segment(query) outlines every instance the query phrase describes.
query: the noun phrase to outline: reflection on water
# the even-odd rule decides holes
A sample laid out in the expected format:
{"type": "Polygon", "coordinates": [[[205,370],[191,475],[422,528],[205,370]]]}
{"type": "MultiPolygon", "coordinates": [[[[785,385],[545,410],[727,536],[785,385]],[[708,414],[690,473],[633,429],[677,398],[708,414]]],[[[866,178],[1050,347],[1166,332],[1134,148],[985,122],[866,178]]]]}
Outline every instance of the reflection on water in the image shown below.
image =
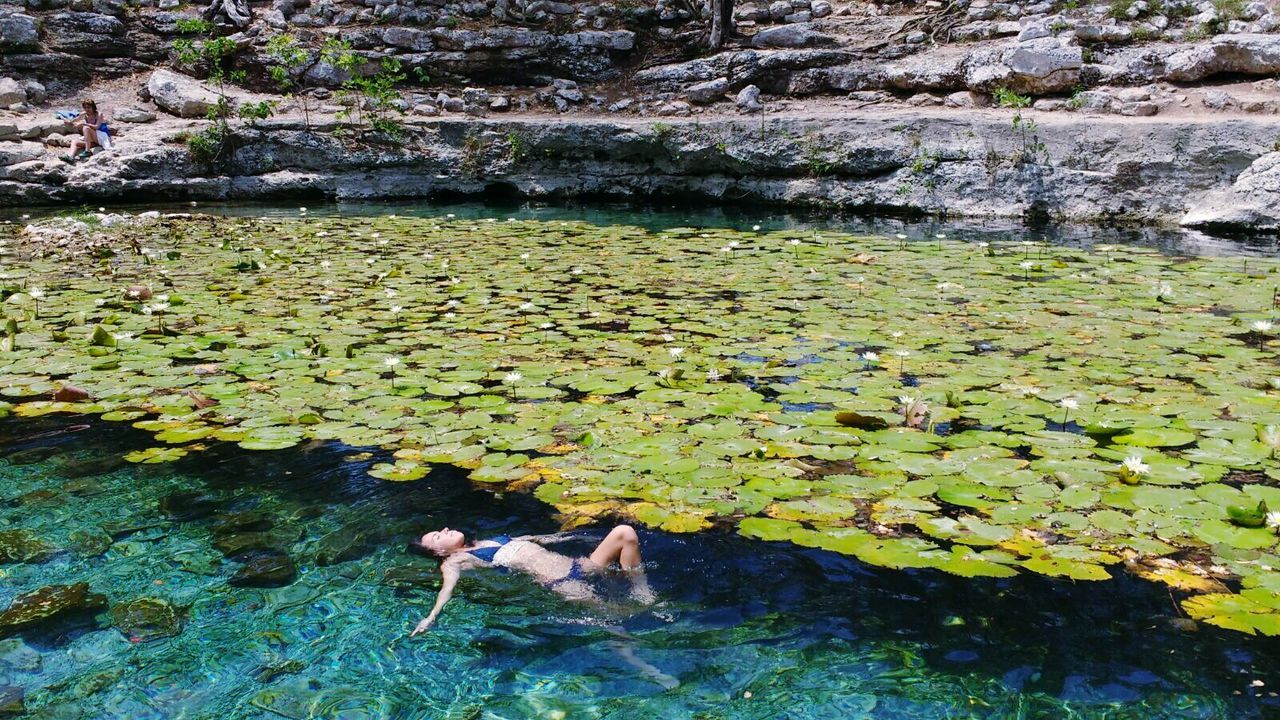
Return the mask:
{"type": "MultiPolygon", "coordinates": [[[[490,495],[444,467],[418,483],[385,483],[363,471],[375,459],[332,444],[272,453],[247,453],[226,445],[171,466],[126,466],[115,459],[143,439],[127,428],[104,426],[34,437],[67,424],[0,424],[0,530],[24,529],[60,550],[47,561],[2,565],[0,607],[41,586],[85,581],[109,598],[112,613],[79,614],[0,640],[0,700],[23,693],[28,716],[38,718],[999,718],[1260,718],[1280,716],[1280,642],[1207,628],[1186,632],[1166,591],[1122,574],[1115,582],[1075,584],[1026,575],[1007,581],[969,581],[936,573],[872,569],[843,556],[721,535],[642,535],[652,580],[665,602],[644,612],[574,608],[519,577],[482,571],[465,575],[457,598],[430,634],[410,640],[407,632],[428,607],[439,579],[434,562],[406,554],[403,543],[423,528],[445,524],[482,535],[555,531],[546,509],[526,494],[490,495]],[[276,588],[235,587],[227,582],[269,553],[283,553],[296,567],[296,578],[276,588]],[[160,617],[119,619],[119,608],[143,597],[171,605],[177,627],[160,617]],[[668,691],[625,660],[628,652],[681,680],[668,691]]],[[[603,530],[586,530],[576,548],[585,551],[603,530]]]]}
{"type": "MultiPolygon", "coordinates": [[[[1187,255],[1276,257],[1280,252],[1280,237],[1273,233],[1225,238],[1187,229],[1148,226],[1112,227],[1078,224],[1066,224],[1029,227],[1018,219],[1002,218],[980,219],[892,218],[838,213],[828,210],[779,208],[766,205],[714,205],[692,204],[655,206],[626,203],[595,203],[583,206],[529,202],[504,204],[500,201],[445,203],[416,201],[334,202],[315,199],[296,205],[254,202],[127,205],[111,209],[129,211],[195,212],[232,217],[298,217],[302,206],[309,217],[342,215],[359,216],[398,215],[433,217],[452,214],[460,218],[514,218],[547,221],[561,220],[605,225],[628,224],[655,230],[677,227],[716,227],[746,231],[758,226],[764,232],[787,230],[806,234],[819,233],[825,230],[884,236],[906,234],[909,241],[924,242],[943,234],[952,239],[997,242],[1028,240],[1072,247],[1091,247],[1098,244],[1131,244],[1158,248],[1169,254],[1187,255]]],[[[64,212],[63,208],[14,209],[0,207],[0,221],[64,212]]]]}

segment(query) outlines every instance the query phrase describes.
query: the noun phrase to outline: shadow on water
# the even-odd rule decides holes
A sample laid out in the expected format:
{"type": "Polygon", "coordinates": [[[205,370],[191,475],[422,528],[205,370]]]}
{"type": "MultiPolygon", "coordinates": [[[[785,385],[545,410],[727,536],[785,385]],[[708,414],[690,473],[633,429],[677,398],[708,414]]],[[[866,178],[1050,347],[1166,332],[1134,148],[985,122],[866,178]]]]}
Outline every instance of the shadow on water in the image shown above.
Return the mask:
{"type": "MultiPolygon", "coordinates": [[[[43,584],[85,579],[115,605],[142,595],[166,597],[190,610],[185,629],[176,638],[133,646],[103,622],[24,635],[42,661],[16,670],[12,647],[0,645],[0,686],[21,686],[42,717],[79,717],[73,712],[98,706],[96,717],[172,717],[183,707],[222,708],[232,717],[788,717],[1135,717],[1280,717],[1280,642],[1204,627],[1180,630],[1174,599],[1161,587],[1123,575],[1105,583],[1071,583],[1025,574],[1009,580],[967,580],[936,572],[875,569],[843,555],[721,534],[641,533],[652,584],[664,600],[654,608],[607,612],[566,608],[550,594],[517,577],[479,571],[463,579],[460,598],[427,638],[407,640],[407,630],[428,604],[439,581],[433,562],[405,554],[403,543],[425,529],[446,524],[480,536],[557,531],[551,510],[526,493],[497,493],[474,487],[459,470],[440,468],[418,483],[387,483],[364,473],[380,456],[329,443],[255,454],[220,444],[169,466],[120,465],[118,454],[148,443],[144,432],[102,423],[66,433],[66,421],[0,423],[0,454],[8,458],[0,491],[0,526],[30,527],[45,535],[107,526],[118,533],[112,548],[96,558],[65,553],[46,564],[17,565],[0,591],[0,606],[43,584]],[[209,545],[257,533],[289,554],[299,567],[297,579],[276,590],[231,587],[225,582],[246,556],[219,557],[209,545]],[[667,691],[618,660],[619,636],[682,685],[667,691]],[[86,681],[109,676],[113,682],[86,695],[86,681]]],[[[586,553],[605,530],[601,525],[560,550],[586,553]]]]}

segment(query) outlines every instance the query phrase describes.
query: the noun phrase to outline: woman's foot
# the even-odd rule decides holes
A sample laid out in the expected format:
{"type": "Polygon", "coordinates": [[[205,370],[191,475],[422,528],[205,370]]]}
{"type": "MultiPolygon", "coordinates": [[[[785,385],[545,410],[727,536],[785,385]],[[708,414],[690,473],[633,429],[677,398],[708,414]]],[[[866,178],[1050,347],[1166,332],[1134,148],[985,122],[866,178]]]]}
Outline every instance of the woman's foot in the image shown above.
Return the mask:
{"type": "Polygon", "coordinates": [[[75,157],[71,155],[63,155],[58,157],[58,159],[66,163],[71,164],[75,164],[75,157]]]}

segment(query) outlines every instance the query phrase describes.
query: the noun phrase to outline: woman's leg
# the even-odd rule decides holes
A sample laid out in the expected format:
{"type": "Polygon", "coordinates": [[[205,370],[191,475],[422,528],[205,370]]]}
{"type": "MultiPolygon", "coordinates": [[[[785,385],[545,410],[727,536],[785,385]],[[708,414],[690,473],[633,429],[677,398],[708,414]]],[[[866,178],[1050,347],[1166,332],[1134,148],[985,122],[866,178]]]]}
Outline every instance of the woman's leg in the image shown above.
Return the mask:
{"type": "Polygon", "coordinates": [[[96,129],[89,127],[84,127],[82,130],[84,149],[87,151],[97,145],[96,136],[96,129]]]}
{"type": "Polygon", "coordinates": [[[639,546],[639,539],[634,529],[627,525],[619,525],[612,530],[589,556],[590,561],[599,567],[605,568],[617,560],[624,570],[631,570],[639,567],[642,562],[639,546]]]}
{"type": "Polygon", "coordinates": [[[614,528],[589,556],[589,561],[598,568],[606,568],[616,560],[630,576],[632,597],[638,601],[647,604],[656,602],[656,595],[649,586],[641,565],[642,559],[639,547],[639,539],[634,529],[626,525],[621,525],[614,528]]]}

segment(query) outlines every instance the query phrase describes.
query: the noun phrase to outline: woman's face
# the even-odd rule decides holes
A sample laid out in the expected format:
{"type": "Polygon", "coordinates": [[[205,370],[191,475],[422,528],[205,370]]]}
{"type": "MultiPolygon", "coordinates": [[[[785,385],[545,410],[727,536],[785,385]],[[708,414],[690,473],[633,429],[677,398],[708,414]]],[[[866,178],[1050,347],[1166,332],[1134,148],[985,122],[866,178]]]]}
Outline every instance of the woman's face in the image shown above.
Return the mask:
{"type": "Polygon", "coordinates": [[[420,545],[440,555],[446,555],[462,548],[465,543],[465,539],[463,533],[446,527],[440,530],[432,531],[425,534],[420,538],[420,545]]]}

